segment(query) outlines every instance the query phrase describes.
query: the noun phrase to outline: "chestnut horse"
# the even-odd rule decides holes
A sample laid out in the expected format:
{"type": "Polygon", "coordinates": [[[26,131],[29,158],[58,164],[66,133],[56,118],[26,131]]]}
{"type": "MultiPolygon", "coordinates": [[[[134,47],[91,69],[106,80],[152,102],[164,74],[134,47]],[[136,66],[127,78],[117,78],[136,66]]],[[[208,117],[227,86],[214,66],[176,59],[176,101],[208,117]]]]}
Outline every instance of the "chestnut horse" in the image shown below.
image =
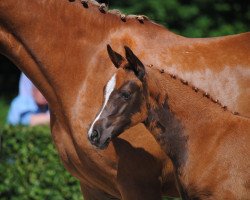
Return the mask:
{"type": "Polygon", "coordinates": [[[141,16],[128,16],[113,12],[106,12],[105,8],[93,1],[86,2],[61,0],[20,0],[0,0],[0,53],[6,56],[23,71],[42,92],[48,101],[51,111],[51,129],[54,142],[64,165],[69,172],[80,180],[85,200],[92,199],[160,199],[162,195],[178,195],[175,185],[172,164],[159,147],[154,139],[141,124],[129,130],[113,143],[104,151],[99,151],[89,144],[86,134],[90,122],[94,117],[102,101],[102,88],[110,76],[115,70],[109,67],[111,63],[106,52],[106,44],[109,43],[118,49],[125,45],[131,46],[142,59],[144,63],[153,64],[164,66],[166,71],[177,74],[218,98],[223,105],[227,105],[231,110],[236,111],[243,115],[250,116],[249,100],[250,100],[249,84],[250,56],[250,33],[215,38],[199,39],[186,38],[175,34],[141,16]]]}
{"type": "Polygon", "coordinates": [[[109,55],[114,64],[118,69],[106,85],[104,102],[101,110],[90,127],[89,132],[89,138],[91,142],[99,148],[106,148],[111,138],[115,138],[127,129],[141,123],[149,130],[164,151],[169,157],[174,165],[176,181],[178,185],[181,196],[183,200],[194,199],[209,199],[213,200],[230,199],[250,199],[250,119],[235,115],[225,109],[205,93],[189,86],[187,82],[156,69],[144,66],[140,60],[136,57],[130,48],[125,47],[126,53],[126,59],[113,50],[108,46],[109,55]]]}

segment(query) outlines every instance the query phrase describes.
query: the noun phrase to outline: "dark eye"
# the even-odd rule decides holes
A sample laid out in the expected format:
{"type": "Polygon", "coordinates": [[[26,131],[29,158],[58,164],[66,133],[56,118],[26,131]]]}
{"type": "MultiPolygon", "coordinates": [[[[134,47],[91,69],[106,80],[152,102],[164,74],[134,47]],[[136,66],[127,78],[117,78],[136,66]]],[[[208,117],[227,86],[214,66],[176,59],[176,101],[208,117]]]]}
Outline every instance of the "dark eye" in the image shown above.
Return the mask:
{"type": "Polygon", "coordinates": [[[121,96],[124,100],[128,100],[131,96],[132,95],[128,92],[121,92],[121,96]]]}

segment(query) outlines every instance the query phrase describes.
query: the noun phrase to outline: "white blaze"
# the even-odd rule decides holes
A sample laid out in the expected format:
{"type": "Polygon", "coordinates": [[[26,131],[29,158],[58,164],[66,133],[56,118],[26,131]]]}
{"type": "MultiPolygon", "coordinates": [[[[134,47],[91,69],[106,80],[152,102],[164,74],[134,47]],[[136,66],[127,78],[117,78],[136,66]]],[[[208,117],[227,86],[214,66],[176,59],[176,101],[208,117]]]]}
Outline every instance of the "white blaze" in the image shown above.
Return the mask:
{"type": "Polygon", "coordinates": [[[100,117],[104,109],[105,108],[108,101],[110,97],[110,96],[114,89],[116,84],[116,74],[114,74],[110,80],[109,80],[105,89],[105,100],[102,108],[100,112],[96,118],[95,119],[90,128],[88,132],[88,134],[90,137],[93,130],[93,127],[95,123],[100,117]]]}

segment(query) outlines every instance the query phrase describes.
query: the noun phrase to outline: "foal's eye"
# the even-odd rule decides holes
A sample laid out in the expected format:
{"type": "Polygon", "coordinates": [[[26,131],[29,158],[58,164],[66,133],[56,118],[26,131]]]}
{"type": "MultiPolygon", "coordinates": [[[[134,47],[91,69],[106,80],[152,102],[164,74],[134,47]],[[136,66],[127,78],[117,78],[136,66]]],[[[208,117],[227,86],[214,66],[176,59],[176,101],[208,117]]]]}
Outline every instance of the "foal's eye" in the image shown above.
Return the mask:
{"type": "Polygon", "coordinates": [[[126,100],[128,100],[131,96],[132,95],[128,92],[122,92],[121,95],[122,98],[126,100]]]}

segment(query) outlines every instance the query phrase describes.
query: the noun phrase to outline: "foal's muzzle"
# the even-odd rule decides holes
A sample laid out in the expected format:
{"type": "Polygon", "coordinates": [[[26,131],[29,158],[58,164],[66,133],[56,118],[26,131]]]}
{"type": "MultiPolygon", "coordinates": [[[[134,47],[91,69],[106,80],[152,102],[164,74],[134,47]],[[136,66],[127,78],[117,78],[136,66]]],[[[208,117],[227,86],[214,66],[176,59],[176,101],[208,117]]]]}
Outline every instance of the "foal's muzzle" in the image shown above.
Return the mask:
{"type": "Polygon", "coordinates": [[[93,145],[100,149],[104,149],[107,148],[108,145],[111,139],[111,134],[107,133],[105,133],[106,131],[102,128],[99,126],[94,126],[92,132],[89,134],[88,138],[92,145],[93,145]]]}

